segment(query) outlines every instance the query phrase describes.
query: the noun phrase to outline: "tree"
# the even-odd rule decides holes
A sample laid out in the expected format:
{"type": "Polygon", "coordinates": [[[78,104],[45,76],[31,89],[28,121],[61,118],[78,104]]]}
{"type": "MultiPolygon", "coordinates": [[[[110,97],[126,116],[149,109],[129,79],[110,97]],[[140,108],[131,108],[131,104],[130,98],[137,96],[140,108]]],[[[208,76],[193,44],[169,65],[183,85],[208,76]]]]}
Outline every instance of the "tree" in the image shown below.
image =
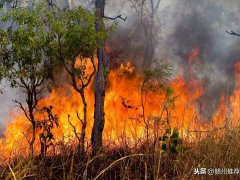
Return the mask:
{"type": "Polygon", "coordinates": [[[1,48],[3,52],[1,56],[3,60],[0,75],[9,79],[13,86],[25,88],[27,93],[27,101],[28,108],[26,109],[22,103],[16,101],[24,112],[29,121],[32,123],[33,131],[33,135],[31,140],[28,139],[32,149],[35,140],[36,128],[36,121],[34,117],[39,99],[38,96],[44,82],[49,76],[49,71],[53,71],[59,65],[65,68],[70,76],[70,82],[73,88],[80,94],[83,106],[82,141],[82,151],[84,151],[85,130],[87,125],[87,102],[85,96],[85,90],[91,82],[96,70],[94,59],[94,51],[99,45],[99,41],[107,36],[105,32],[95,30],[95,16],[89,11],[85,10],[81,7],[76,8],[71,10],[67,9],[61,9],[54,5],[50,8],[47,3],[44,1],[38,3],[32,7],[32,10],[22,7],[11,10],[3,19],[6,22],[12,22],[12,27],[1,31],[1,48]],[[93,66],[93,71],[89,73],[86,68],[89,63],[93,66]]]}
{"type": "MultiPolygon", "coordinates": [[[[104,104],[105,98],[106,84],[110,68],[109,64],[109,60],[107,56],[106,49],[106,38],[104,38],[99,42],[97,50],[98,66],[94,84],[95,97],[94,114],[94,123],[93,125],[91,138],[92,144],[92,155],[96,155],[102,151],[102,135],[104,127],[105,121],[105,117],[104,104]]],[[[127,17],[122,17],[122,15],[119,15],[115,17],[111,17],[105,16],[104,9],[105,11],[105,0],[96,0],[95,3],[96,14],[95,15],[96,17],[95,28],[97,32],[106,32],[106,29],[103,21],[106,19],[114,20],[119,19],[126,21],[127,17]]]]}
{"type": "Polygon", "coordinates": [[[142,25],[145,38],[145,54],[143,58],[143,69],[145,69],[150,68],[153,63],[154,59],[155,51],[155,47],[154,47],[156,43],[155,40],[155,34],[154,32],[156,24],[155,21],[156,17],[155,17],[159,7],[161,0],[130,0],[138,15],[139,16],[141,25],[142,25]]]}
{"type": "Polygon", "coordinates": [[[31,123],[32,132],[32,136],[28,138],[28,135],[23,132],[29,144],[30,152],[32,156],[34,153],[34,145],[36,133],[36,122],[35,115],[37,112],[37,107],[38,103],[42,97],[41,93],[42,93],[44,89],[47,77],[47,68],[46,63],[48,60],[44,51],[47,41],[46,34],[43,28],[39,19],[39,10],[29,12],[26,8],[18,8],[7,11],[1,19],[1,21],[11,25],[4,29],[0,29],[0,47],[1,51],[0,56],[1,56],[0,67],[0,76],[4,78],[10,82],[11,87],[16,88],[20,88],[25,95],[25,100],[14,100],[15,104],[16,102],[25,115],[26,119],[31,123]]]}
{"type": "MultiPolygon", "coordinates": [[[[106,42],[104,39],[99,42],[99,46],[101,46],[97,49],[98,67],[97,72],[95,77],[94,88],[95,92],[94,119],[94,123],[93,125],[91,138],[92,144],[92,154],[95,155],[102,151],[102,135],[104,127],[105,120],[104,103],[105,99],[105,95],[106,83],[109,71],[109,60],[106,54],[106,42]]],[[[97,22],[96,20],[95,27],[97,32],[102,31],[100,30],[105,29],[103,21],[104,16],[105,0],[96,0],[95,2],[96,14],[97,22]]]]}
{"type": "Polygon", "coordinates": [[[158,94],[165,93],[165,89],[164,86],[169,79],[169,78],[171,75],[172,68],[170,65],[166,64],[157,63],[150,69],[151,68],[146,68],[143,72],[140,83],[140,91],[142,114],[142,118],[146,128],[146,133],[147,143],[149,139],[149,117],[146,117],[146,115],[145,111],[147,99],[149,94],[153,93],[158,94]]]}
{"type": "Polygon", "coordinates": [[[43,120],[37,121],[37,127],[41,129],[42,129],[42,131],[39,135],[39,137],[41,148],[41,156],[44,157],[46,156],[47,150],[52,144],[53,146],[52,140],[54,140],[54,136],[52,132],[51,132],[54,127],[59,127],[58,121],[59,119],[57,115],[53,115],[53,111],[52,113],[53,107],[51,106],[49,107],[43,107],[41,111],[43,112],[44,118],[43,120]]]}
{"type": "MultiPolygon", "coordinates": [[[[99,42],[106,38],[106,33],[99,28],[97,32],[95,29],[95,19],[94,15],[90,12],[85,10],[81,7],[76,8],[71,10],[64,11],[52,6],[51,11],[53,11],[46,16],[49,16],[47,22],[49,22],[49,30],[51,34],[51,42],[48,47],[49,49],[49,56],[55,58],[54,63],[57,65],[62,65],[67,72],[70,76],[70,84],[80,95],[83,106],[83,120],[79,115],[77,116],[80,121],[82,125],[81,138],[81,154],[84,155],[85,153],[85,138],[87,123],[87,101],[85,95],[85,91],[91,83],[96,71],[96,67],[94,59],[95,49],[99,46],[99,42]],[[90,72],[87,68],[89,65],[93,68],[90,72]]],[[[71,126],[73,126],[70,121],[70,118],[68,118],[71,126]]],[[[74,132],[78,139],[79,139],[78,135],[74,132]]]]}

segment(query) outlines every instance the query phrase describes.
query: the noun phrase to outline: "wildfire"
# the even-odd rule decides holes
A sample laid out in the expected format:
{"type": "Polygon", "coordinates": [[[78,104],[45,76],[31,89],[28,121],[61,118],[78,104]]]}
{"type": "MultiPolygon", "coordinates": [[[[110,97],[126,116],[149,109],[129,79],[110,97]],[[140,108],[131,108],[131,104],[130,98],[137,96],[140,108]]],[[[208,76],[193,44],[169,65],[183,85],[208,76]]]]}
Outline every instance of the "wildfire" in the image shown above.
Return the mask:
{"type": "Polygon", "coordinates": [[[190,66],[193,62],[194,58],[198,57],[200,54],[200,49],[198,48],[193,48],[189,54],[188,57],[188,63],[190,66]]]}
{"type": "MultiPolygon", "coordinates": [[[[119,69],[111,70],[109,76],[109,80],[107,86],[105,105],[105,121],[104,138],[105,142],[112,142],[116,145],[123,143],[123,139],[130,142],[135,143],[140,139],[145,137],[145,125],[143,121],[142,114],[140,86],[141,78],[135,73],[135,69],[129,62],[125,65],[121,64],[119,69]]],[[[209,121],[204,126],[199,107],[197,103],[199,99],[204,93],[204,91],[199,80],[191,78],[189,82],[184,81],[180,73],[177,77],[170,82],[170,86],[174,91],[174,96],[178,97],[173,101],[174,107],[169,107],[170,117],[170,123],[172,127],[177,127],[185,136],[189,132],[195,130],[202,130],[208,128],[209,121]]],[[[65,86],[53,89],[47,98],[40,101],[38,109],[48,106],[53,106],[53,112],[59,116],[59,128],[55,127],[52,131],[53,132],[56,144],[61,143],[77,142],[72,127],[69,123],[68,120],[75,126],[77,131],[81,132],[81,123],[75,114],[79,112],[81,118],[83,116],[81,98],[79,94],[66,83],[65,86]]],[[[18,115],[9,123],[4,133],[5,138],[0,141],[0,149],[6,158],[13,154],[25,154],[28,150],[28,144],[25,136],[31,133],[31,127],[24,115],[18,115]]],[[[235,67],[237,87],[233,95],[229,99],[228,107],[232,110],[228,115],[225,106],[226,99],[223,95],[219,103],[219,109],[213,114],[212,123],[225,125],[227,114],[230,122],[230,119],[238,120],[240,116],[239,110],[240,106],[238,102],[240,102],[239,77],[240,62],[238,62],[235,67]]],[[[150,93],[145,103],[146,115],[145,115],[154,128],[154,117],[160,117],[165,104],[166,97],[165,94],[158,94],[150,93]]],[[[87,90],[86,97],[88,104],[88,113],[86,136],[88,143],[91,135],[91,128],[93,124],[94,102],[94,93],[91,85],[87,90]]],[[[200,48],[194,48],[189,54],[188,59],[189,65],[194,61],[192,60],[200,55],[200,48]]],[[[37,141],[35,145],[36,149],[40,146],[37,132],[37,141]]],[[[41,114],[37,114],[37,119],[42,119],[41,114]]],[[[163,117],[158,121],[162,121],[163,117]]]]}
{"type": "Polygon", "coordinates": [[[119,69],[118,73],[119,71],[119,75],[123,75],[127,73],[130,74],[132,74],[133,73],[135,69],[131,64],[130,62],[126,62],[128,63],[124,66],[122,63],[119,68],[119,69]]]}

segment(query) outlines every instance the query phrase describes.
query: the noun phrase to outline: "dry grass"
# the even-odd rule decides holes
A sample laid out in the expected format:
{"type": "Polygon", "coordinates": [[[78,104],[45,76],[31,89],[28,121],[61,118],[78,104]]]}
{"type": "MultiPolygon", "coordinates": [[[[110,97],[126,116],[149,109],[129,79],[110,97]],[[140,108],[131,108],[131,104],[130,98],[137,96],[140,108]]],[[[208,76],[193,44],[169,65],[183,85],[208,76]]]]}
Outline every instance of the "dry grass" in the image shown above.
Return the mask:
{"type": "Polygon", "coordinates": [[[95,157],[88,156],[84,159],[79,158],[75,153],[70,153],[69,155],[49,157],[43,159],[39,157],[29,158],[18,158],[13,161],[6,163],[6,166],[0,168],[0,179],[64,179],[68,180],[75,179],[81,179],[85,180],[92,179],[97,179],[101,180],[110,179],[184,179],[239,179],[240,175],[194,175],[193,170],[197,168],[240,168],[239,151],[240,153],[240,133],[238,129],[226,130],[221,136],[210,133],[203,139],[201,141],[193,142],[187,142],[183,141],[181,149],[178,154],[168,153],[162,151],[160,141],[154,147],[152,143],[146,144],[146,143],[137,148],[132,148],[128,147],[106,150],[105,154],[102,154],[95,157]]]}

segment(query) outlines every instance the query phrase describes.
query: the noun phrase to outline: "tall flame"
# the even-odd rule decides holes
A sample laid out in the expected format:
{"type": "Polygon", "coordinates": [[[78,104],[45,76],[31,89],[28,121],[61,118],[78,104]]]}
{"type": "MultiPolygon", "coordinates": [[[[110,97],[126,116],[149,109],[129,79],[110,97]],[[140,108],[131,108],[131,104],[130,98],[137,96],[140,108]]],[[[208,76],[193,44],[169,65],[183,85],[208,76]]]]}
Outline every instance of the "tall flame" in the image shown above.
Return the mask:
{"type": "MultiPolygon", "coordinates": [[[[105,119],[104,138],[105,142],[111,141],[117,145],[122,143],[123,138],[128,141],[134,143],[145,136],[145,125],[142,118],[141,96],[140,89],[141,79],[129,62],[128,62],[126,65],[121,64],[120,68],[110,71],[105,102],[105,119]]],[[[177,97],[174,103],[175,107],[170,109],[170,122],[171,126],[179,128],[187,136],[187,132],[198,130],[205,130],[209,128],[211,123],[220,127],[226,125],[226,117],[228,117],[228,121],[232,120],[236,124],[240,116],[239,110],[240,108],[240,61],[235,64],[236,82],[236,88],[232,96],[227,99],[223,94],[220,100],[217,111],[213,113],[211,121],[204,121],[199,108],[198,101],[204,94],[204,90],[201,81],[192,77],[186,82],[180,73],[170,82],[170,86],[174,91],[174,95],[177,97]],[[228,106],[226,109],[226,101],[228,101],[228,106]],[[229,107],[229,113],[226,111],[229,107]]],[[[66,83],[65,86],[53,89],[47,98],[40,101],[39,108],[50,105],[54,107],[53,112],[59,116],[59,128],[54,128],[53,132],[55,139],[55,143],[61,142],[65,143],[74,142],[75,137],[71,126],[68,121],[68,114],[72,123],[80,133],[81,129],[81,123],[76,116],[77,110],[83,117],[82,110],[83,109],[80,95],[66,83]]],[[[18,154],[22,155],[27,153],[28,149],[28,145],[24,134],[31,134],[31,127],[24,115],[17,115],[8,125],[4,133],[5,138],[0,140],[0,151],[2,151],[5,157],[18,154]]],[[[147,98],[145,107],[146,111],[146,117],[160,117],[164,106],[165,98],[165,94],[158,94],[150,93],[147,98]]],[[[89,142],[91,132],[91,128],[93,124],[94,102],[94,93],[91,85],[87,90],[86,97],[88,104],[88,121],[86,137],[89,142]]],[[[194,59],[200,55],[200,48],[194,48],[189,54],[188,59],[189,69],[194,59]]],[[[35,147],[39,146],[38,135],[35,147]]],[[[37,118],[41,119],[40,114],[37,118]]]]}

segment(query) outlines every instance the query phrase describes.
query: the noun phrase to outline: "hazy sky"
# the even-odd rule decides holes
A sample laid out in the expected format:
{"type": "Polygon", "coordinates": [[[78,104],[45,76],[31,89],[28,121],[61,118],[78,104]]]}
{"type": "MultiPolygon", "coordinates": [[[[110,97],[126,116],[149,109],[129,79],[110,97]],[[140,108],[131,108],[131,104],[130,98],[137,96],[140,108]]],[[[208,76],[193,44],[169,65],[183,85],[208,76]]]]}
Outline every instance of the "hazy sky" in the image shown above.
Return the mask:
{"type": "MultiPolygon", "coordinates": [[[[0,94],[0,122],[2,122],[4,124],[8,121],[10,120],[9,114],[16,106],[12,101],[15,97],[16,99],[19,93],[15,92],[17,91],[10,88],[11,87],[6,87],[5,89],[4,87],[3,93],[5,94],[0,94]]],[[[14,109],[15,111],[17,110],[15,109],[14,109]]],[[[1,123],[0,125],[1,127],[1,123]]]]}

